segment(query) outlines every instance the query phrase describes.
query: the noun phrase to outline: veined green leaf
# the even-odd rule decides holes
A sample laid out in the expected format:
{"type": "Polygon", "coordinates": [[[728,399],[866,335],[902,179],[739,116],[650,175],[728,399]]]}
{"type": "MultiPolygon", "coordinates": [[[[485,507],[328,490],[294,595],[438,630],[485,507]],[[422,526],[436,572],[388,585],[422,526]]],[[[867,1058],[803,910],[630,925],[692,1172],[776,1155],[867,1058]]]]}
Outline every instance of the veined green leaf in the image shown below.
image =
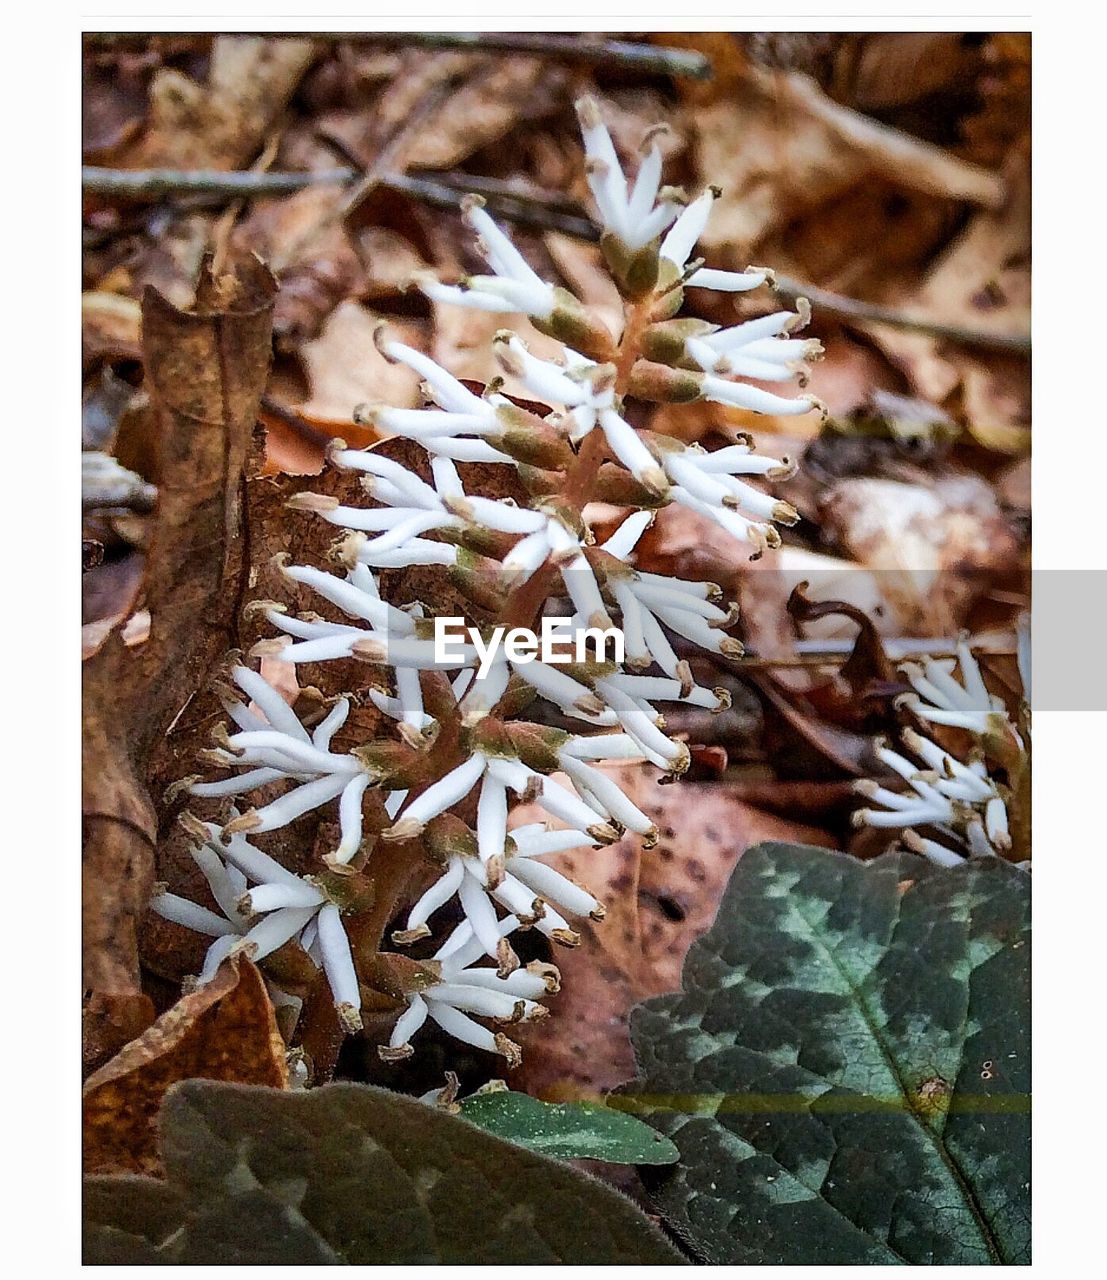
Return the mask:
{"type": "Polygon", "coordinates": [[[679,1153],[675,1145],[656,1130],[633,1116],[598,1103],[546,1103],[522,1093],[500,1090],[471,1096],[461,1102],[461,1115],[485,1131],[534,1151],[562,1159],[583,1158],[626,1164],[667,1164],[677,1160],[679,1153]]]}
{"type": "Polygon", "coordinates": [[[670,1227],[709,1263],[895,1263],[928,1264],[1025,1263],[1029,1258],[1029,876],[996,858],[943,870],[912,854],[888,854],[868,864],[826,850],[772,843],[753,848],[739,861],[712,929],[689,950],[680,993],[647,1000],[631,1017],[640,1077],[623,1091],[623,1102],[676,1141],[682,1161],[662,1175],[655,1194],[670,1227]]]}

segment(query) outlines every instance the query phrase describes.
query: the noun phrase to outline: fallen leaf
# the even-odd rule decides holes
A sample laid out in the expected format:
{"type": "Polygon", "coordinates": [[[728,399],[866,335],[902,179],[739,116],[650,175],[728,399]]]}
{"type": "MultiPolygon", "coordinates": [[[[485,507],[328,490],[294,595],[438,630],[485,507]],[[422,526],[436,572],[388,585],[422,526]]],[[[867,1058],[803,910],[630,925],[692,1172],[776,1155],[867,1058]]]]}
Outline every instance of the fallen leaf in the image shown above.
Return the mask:
{"type": "MultiPolygon", "coordinates": [[[[1030,332],[1030,186],[1024,158],[1017,147],[1009,164],[1009,195],[1001,207],[979,211],[915,288],[888,290],[882,299],[911,315],[990,334],[1028,336],[1030,332]]],[[[959,392],[960,414],[973,436],[987,447],[1010,453],[1025,452],[1029,445],[1030,397],[1030,361],[1025,356],[975,352],[971,347],[956,346],[926,334],[872,326],[871,337],[908,376],[917,394],[943,405],[959,392]]]]}
{"type": "Polygon", "coordinates": [[[335,307],[349,298],[359,296],[366,286],[365,273],[345,228],[337,214],[348,193],[343,185],[313,185],[282,199],[256,202],[249,215],[234,228],[232,243],[241,252],[255,252],[272,265],[282,282],[274,313],[274,334],[284,349],[295,350],[302,343],[316,338],[335,307]]]}
{"type": "Polygon", "coordinates": [[[141,308],[136,300],[116,293],[100,290],[83,293],[81,301],[83,362],[86,368],[96,361],[108,358],[138,358],[141,335],[141,308]]]}
{"type": "Polygon", "coordinates": [[[455,305],[433,303],[433,358],[457,377],[485,384],[502,377],[504,393],[514,397],[526,397],[529,389],[514,375],[505,373],[496,361],[492,338],[501,329],[513,329],[525,333],[528,348],[538,359],[556,358],[562,349],[555,340],[533,329],[522,315],[469,310],[455,305]]]}
{"type": "Polygon", "coordinates": [[[829,485],[820,505],[821,532],[878,577],[881,594],[895,611],[902,635],[954,636],[964,623],[969,607],[993,578],[1017,566],[1019,549],[1015,532],[1000,509],[992,486],[975,474],[946,470],[924,482],[905,483],[877,477],[849,477],[829,485]]]}
{"type": "Polygon", "coordinates": [[[120,161],[122,168],[235,169],[250,160],[316,54],[316,47],[311,40],[252,36],[219,35],[212,44],[207,82],[202,85],[174,68],[161,68],[151,81],[149,111],[143,133],[120,161]]]}
{"type": "Polygon", "coordinates": [[[699,167],[724,189],[700,245],[711,255],[728,255],[727,265],[747,265],[742,261],[770,232],[801,213],[843,193],[873,174],[885,176],[907,189],[994,208],[1003,201],[1004,183],[1001,176],[959,160],[947,152],[831,101],[814,81],[801,74],[769,71],[750,64],[736,79],[732,92],[710,104],[688,108],[697,130],[699,167]]]}
{"type": "Polygon", "coordinates": [[[195,310],[183,313],[151,290],[143,303],[144,355],[148,388],[159,416],[163,449],[155,533],[146,561],[141,600],[150,617],[149,639],[129,648],[117,628],[104,639],[84,664],[83,750],[84,880],[84,984],[88,1017],[102,1027],[86,1027],[86,1048],[100,1056],[116,1047],[110,1010],[115,1000],[130,1008],[141,1007],[136,929],[153,885],[157,815],[146,784],[146,767],[156,746],[209,669],[227,650],[245,577],[241,489],[248,446],[269,364],[271,312],[276,283],[260,263],[250,258],[233,277],[200,276],[195,310]]]}
{"type": "Polygon", "coordinates": [[[156,1117],[166,1092],[175,1082],[196,1078],[288,1088],[285,1049],[263,979],[257,968],[241,954],[225,960],[210,983],[186,995],[86,1081],[83,1093],[83,1164],[86,1173],[163,1173],[157,1149],[156,1117]]]}
{"type": "Polygon", "coordinates": [[[406,159],[409,168],[452,169],[472,153],[499,140],[523,117],[533,118],[556,109],[561,104],[568,71],[547,60],[524,57],[499,57],[487,59],[469,54],[448,53],[429,57],[425,52],[406,51],[397,75],[377,102],[374,129],[385,132],[402,124],[416,107],[438,85],[462,74],[468,77],[415,139],[406,159]]]}

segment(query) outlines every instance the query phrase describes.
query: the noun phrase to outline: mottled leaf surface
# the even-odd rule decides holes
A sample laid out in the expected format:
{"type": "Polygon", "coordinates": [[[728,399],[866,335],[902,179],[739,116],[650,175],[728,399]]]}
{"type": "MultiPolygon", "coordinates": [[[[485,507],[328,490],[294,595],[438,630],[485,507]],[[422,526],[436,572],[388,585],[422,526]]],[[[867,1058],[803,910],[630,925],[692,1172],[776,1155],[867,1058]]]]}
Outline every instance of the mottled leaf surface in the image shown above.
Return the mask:
{"type": "Polygon", "coordinates": [[[486,1134],[468,1122],[417,1101],[369,1086],[337,1084],[302,1093],[201,1081],[187,1081],[169,1091],[161,1113],[161,1147],[168,1183],[134,1176],[85,1178],[85,1263],[240,1264],[675,1264],[684,1260],[636,1206],[605,1185],[569,1167],[486,1134]]]}
{"type": "Polygon", "coordinates": [[[688,953],[682,992],[645,1001],[631,1017],[640,1077],[625,1089],[625,1102],[678,1143],[680,1165],[657,1175],[657,1201],[671,1227],[708,1263],[894,1263],[925,1264],[1024,1263],[1029,1261],[1029,877],[997,859],[942,870],[911,854],[888,854],[870,863],[802,845],[762,844],[747,852],[737,866],[713,927],[688,953]]]}
{"type": "Polygon", "coordinates": [[[470,1096],[461,1102],[461,1115],[485,1131],[529,1149],[564,1159],[593,1159],[622,1164],[668,1164],[676,1160],[679,1154],[674,1144],[655,1129],[632,1116],[599,1103],[546,1103],[522,1093],[507,1090],[470,1096]]]}

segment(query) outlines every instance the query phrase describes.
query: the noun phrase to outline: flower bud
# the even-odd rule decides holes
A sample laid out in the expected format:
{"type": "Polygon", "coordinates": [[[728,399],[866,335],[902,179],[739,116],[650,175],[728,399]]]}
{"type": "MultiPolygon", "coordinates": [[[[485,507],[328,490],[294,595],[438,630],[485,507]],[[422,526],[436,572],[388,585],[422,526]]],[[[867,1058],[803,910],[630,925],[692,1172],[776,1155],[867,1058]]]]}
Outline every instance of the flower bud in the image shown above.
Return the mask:
{"type": "Polygon", "coordinates": [[[559,341],[594,360],[603,362],[611,359],[615,351],[612,335],[597,314],[564,289],[554,288],[555,305],[548,317],[530,316],[531,323],[538,331],[559,341]]]}
{"type": "Polygon", "coordinates": [[[517,461],[530,466],[563,471],[573,463],[573,452],[563,435],[554,427],[536,415],[512,405],[497,408],[497,418],[502,427],[500,433],[490,432],[488,438],[493,445],[517,461]]]}
{"type": "Polygon", "coordinates": [[[704,375],[700,372],[685,370],[653,361],[637,360],[630,372],[628,393],[638,398],[661,403],[688,403],[699,399],[702,394],[704,375]]]}
{"type": "Polygon", "coordinates": [[[568,733],[551,727],[525,722],[514,722],[506,725],[506,736],[518,758],[528,767],[542,773],[555,772],[561,767],[557,756],[571,737],[568,733]]]}
{"type": "Polygon", "coordinates": [[[643,332],[641,350],[646,359],[668,365],[677,364],[686,357],[685,344],[689,337],[700,337],[718,330],[718,326],[696,318],[689,317],[662,321],[651,325],[643,332]]]}

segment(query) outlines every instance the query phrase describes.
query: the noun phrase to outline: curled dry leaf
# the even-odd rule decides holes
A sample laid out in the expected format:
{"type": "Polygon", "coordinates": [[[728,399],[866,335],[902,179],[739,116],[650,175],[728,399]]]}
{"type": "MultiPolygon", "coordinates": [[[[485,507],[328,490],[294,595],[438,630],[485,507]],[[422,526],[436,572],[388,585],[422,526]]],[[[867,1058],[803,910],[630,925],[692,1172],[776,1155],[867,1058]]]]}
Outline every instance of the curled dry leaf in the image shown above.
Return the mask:
{"type": "Polygon", "coordinates": [[[233,169],[250,160],[315,56],[315,45],[309,40],[222,35],[213,41],[207,82],[202,85],[173,68],[162,68],[150,84],[150,105],[145,130],[119,163],[131,168],[233,169]]]}
{"type": "Polygon", "coordinates": [[[196,1078],[288,1088],[285,1048],[260,971],[241,953],[226,959],[210,983],[186,995],[86,1081],[83,1093],[83,1168],[90,1173],[162,1173],[157,1147],[156,1117],[168,1087],[179,1081],[196,1078]]]}
{"type": "MultiPolygon", "coordinates": [[[[549,864],[588,887],[608,908],[603,922],[580,922],[581,945],[573,950],[558,948],[553,958],[563,976],[554,1017],[522,1028],[523,1065],[512,1077],[513,1086],[553,1101],[593,1096],[615,1086],[633,1070],[633,1057],[627,1029],[627,1013],[641,998],[679,989],[681,965],[688,948],[711,924],[732,869],[746,848],[766,838],[833,843],[827,832],[778,818],[736,800],[723,784],[659,784],[655,771],[641,764],[606,768],[621,788],[656,823],[661,838],[655,848],[642,850],[640,837],[630,834],[614,845],[597,850],[579,849],[549,857],[549,864]]],[[[538,820],[523,807],[513,814],[513,823],[538,820]]]]}
{"type": "Polygon", "coordinates": [[[144,353],[148,388],[158,413],[164,452],[155,529],[146,563],[141,600],[151,619],[146,642],[128,648],[118,627],[106,637],[84,665],[83,848],[84,985],[86,996],[86,1061],[99,1062],[148,1024],[153,1011],[140,989],[136,928],[153,884],[158,817],[146,785],[147,764],[166,731],[232,641],[235,614],[245,582],[241,489],[247,450],[269,364],[271,315],[276,282],[257,259],[248,259],[234,276],[215,278],[207,268],[200,277],[194,310],[184,313],[150,290],[143,302],[144,353]],[[117,1010],[131,1011],[121,1027],[117,1010]]]}
{"type": "Polygon", "coordinates": [[[846,680],[855,695],[864,697],[873,684],[889,684],[895,679],[895,669],[887,655],[873,619],[863,610],[848,602],[835,599],[812,599],[808,592],[809,584],[803,581],[794,588],[788,600],[787,609],[789,615],[804,625],[828,617],[843,617],[856,624],[858,628],[853,649],[840,670],[841,677],[846,680]]]}

